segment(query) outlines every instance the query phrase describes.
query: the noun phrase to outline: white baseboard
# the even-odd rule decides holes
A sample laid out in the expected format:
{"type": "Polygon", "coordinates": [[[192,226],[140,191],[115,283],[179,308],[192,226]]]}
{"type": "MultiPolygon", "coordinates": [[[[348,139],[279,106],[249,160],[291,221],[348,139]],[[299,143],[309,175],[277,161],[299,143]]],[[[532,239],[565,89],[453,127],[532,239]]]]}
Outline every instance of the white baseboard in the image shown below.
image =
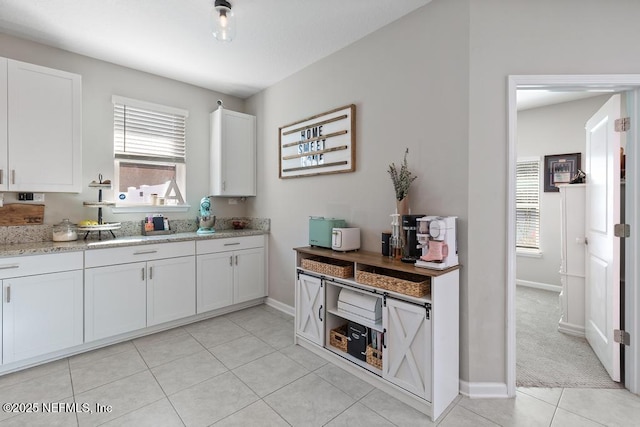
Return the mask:
{"type": "Polygon", "coordinates": [[[558,331],[567,334],[580,337],[585,337],[585,327],[568,323],[563,322],[559,322],[558,331]]]}
{"type": "Polygon", "coordinates": [[[267,297],[265,301],[265,304],[271,307],[291,316],[295,316],[295,308],[278,301],[271,298],[267,297]]]}
{"type": "Polygon", "coordinates": [[[460,380],[460,394],[473,399],[480,398],[508,398],[507,387],[506,383],[493,383],[487,382],[471,383],[466,381],[460,380]]]}
{"type": "Polygon", "coordinates": [[[516,279],[516,285],[545,290],[556,292],[560,293],[562,290],[562,286],[538,282],[528,281],[516,279]]]}

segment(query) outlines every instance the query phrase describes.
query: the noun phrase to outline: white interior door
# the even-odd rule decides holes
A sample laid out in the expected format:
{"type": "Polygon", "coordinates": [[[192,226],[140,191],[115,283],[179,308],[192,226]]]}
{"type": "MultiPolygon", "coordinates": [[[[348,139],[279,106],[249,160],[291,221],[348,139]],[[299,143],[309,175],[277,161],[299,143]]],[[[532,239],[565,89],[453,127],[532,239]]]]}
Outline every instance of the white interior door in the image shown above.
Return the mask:
{"type": "Polygon", "coordinates": [[[587,340],[613,380],[620,381],[620,345],[613,341],[613,329],[619,329],[620,321],[620,242],[614,235],[613,229],[620,219],[620,164],[619,160],[620,136],[614,129],[614,121],[620,117],[621,95],[613,95],[586,124],[586,152],[585,171],[587,176],[586,197],[586,226],[587,246],[586,252],[585,326],[587,340]]]}

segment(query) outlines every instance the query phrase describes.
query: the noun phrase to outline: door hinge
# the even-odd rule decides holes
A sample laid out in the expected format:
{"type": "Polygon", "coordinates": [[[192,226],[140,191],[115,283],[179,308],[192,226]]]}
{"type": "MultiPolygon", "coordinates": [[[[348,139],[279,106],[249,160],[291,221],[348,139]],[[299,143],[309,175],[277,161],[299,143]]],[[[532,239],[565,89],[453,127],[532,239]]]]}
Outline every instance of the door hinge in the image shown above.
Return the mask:
{"type": "Polygon", "coordinates": [[[614,121],[615,127],[615,131],[618,132],[624,132],[629,130],[630,128],[630,117],[627,117],[623,118],[617,119],[614,121]]]}
{"type": "Polygon", "coordinates": [[[629,238],[630,236],[630,228],[629,224],[615,224],[614,227],[614,236],[624,238],[629,238]]]}
{"type": "Polygon", "coordinates": [[[630,345],[630,334],[627,332],[623,330],[614,330],[614,342],[619,343],[625,345],[630,345]]]}

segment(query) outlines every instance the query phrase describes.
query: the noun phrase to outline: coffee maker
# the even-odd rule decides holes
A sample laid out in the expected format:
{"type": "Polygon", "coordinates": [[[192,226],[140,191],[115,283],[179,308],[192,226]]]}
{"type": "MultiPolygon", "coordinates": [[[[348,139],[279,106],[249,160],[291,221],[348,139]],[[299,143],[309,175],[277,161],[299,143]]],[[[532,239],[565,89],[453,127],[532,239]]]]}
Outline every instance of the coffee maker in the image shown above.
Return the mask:
{"type": "Polygon", "coordinates": [[[418,260],[422,253],[417,237],[417,219],[424,217],[423,213],[418,215],[402,215],[402,226],[404,242],[404,251],[402,259],[401,257],[402,262],[410,263],[414,263],[418,260]]]}
{"type": "Polygon", "coordinates": [[[456,235],[456,217],[425,216],[425,217],[417,219],[417,233],[418,245],[421,249],[421,255],[415,263],[416,267],[418,267],[441,270],[458,265],[458,257],[456,235]]]}

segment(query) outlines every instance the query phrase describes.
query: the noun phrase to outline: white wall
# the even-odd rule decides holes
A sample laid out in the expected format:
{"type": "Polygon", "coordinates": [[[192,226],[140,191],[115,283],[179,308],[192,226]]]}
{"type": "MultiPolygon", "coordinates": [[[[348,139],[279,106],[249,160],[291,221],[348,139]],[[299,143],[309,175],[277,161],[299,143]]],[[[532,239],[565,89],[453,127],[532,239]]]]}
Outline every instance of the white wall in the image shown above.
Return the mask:
{"type": "MultiPolygon", "coordinates": [[[[517,121],[517,157],[536,157],[541,160],[542,172],[544,171],[544,156],[578,152],[582,154],[582,169],[584,169],[585,141],[585,123],[606,101],[610,95],[601,95],[595,97],[543,107],[530,109],[518,112],[517,121]]],[[[541,258],[517,256],[517,279],[526,281],[561,286],[559,272],[561,258],[560,251],[560,194],[556,192],[544,192],[544,177],[541,173],[540,182],[540,247],[542,254],[541,258]]]]}
{"type": "MultiPolygon", "coordinates": [[[[113,179],[113,107],[111,98],[114,94],[189,110],[187,122],[187,201],[192,207],[188,213],[164,214],[170,218],[178,219],[193,218],[197,215],[201,198],[209,194],[209,113],[217,108],[216,101],[221,98],[227,108],[243,111],[244,101],[236,98],[186,84],[31,42],[0,33],[0,56],[75,73],[82,75],[82,92],[83,181],[87,184],[96,179],[100,172],[105,179],[113,179]]],[[[85,218],[96,219],[97,210],[82,207],[82,201],[97,201],[97,191],[85,186],[80,194],[45,193],[45,223],[54,224],[67,217],[75,222],[85,218]]],[[[247,207],[243,204],[229,206],[225,199],[215,198],[214,213],[220,217],[243,215],[247,207]]],[[[144,214],[112,214],[109,209],[104,209],[104,221],[139,220],[144,214]]],[[[7,193],[5,203],[15,200],[15,193],[7,193]]],[[[104,191],[105,200],[113,199],[113,191],[104,191]]]]}

